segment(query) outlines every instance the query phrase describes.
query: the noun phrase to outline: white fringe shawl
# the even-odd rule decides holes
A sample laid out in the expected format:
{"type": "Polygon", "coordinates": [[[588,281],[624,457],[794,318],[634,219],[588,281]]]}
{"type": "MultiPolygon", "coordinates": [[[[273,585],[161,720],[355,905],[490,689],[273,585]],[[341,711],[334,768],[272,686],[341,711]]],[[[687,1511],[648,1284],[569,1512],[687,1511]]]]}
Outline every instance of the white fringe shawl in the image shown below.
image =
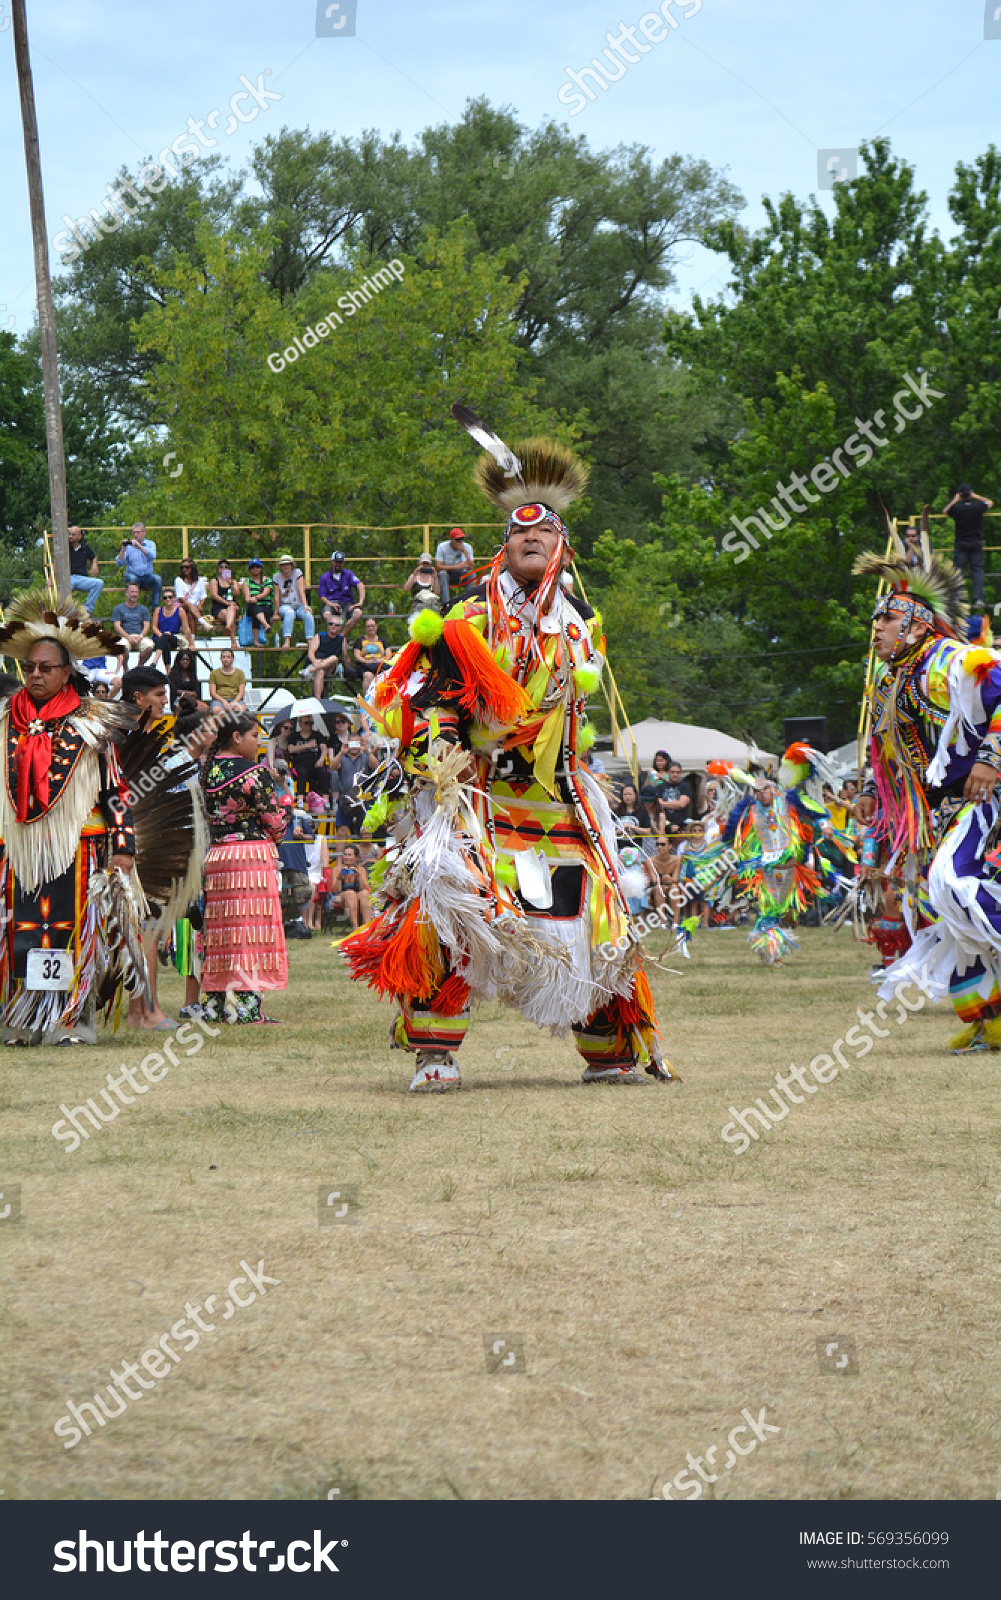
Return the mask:
{"type": "Polygon", "coordinates": [[[2,770],[0,774],[0,834],[15,877],[25,892],[32,893],[68,870],[74,859],[84,824],[97,802],[100,794],[99,736],[83,717],[71,716],[70,723],[87,744],[58,799],[49,811],[29,823],[18,823],[9,792],[7,718],[0,716],[0,743],[2,747],[2,770]]]}
{"type": "Polygon", "coordinates": [[[413,802],[420,832],[409,840],[400,860],[412,883],[412,890],[455,967],[459,969],[476,999],[497,999],[518,1009],[525,1018],[562,1036],[574,1022],[580,1024],[614,996],[631,994],[634,959],[628,950],[608,961],[591,946],[589,899],[580,917],[555,920],[504,907],[491,919],[488,903],[469,865],[480,842],[458,827],[455,815],[426,789],[415,794],[413,802]]]}

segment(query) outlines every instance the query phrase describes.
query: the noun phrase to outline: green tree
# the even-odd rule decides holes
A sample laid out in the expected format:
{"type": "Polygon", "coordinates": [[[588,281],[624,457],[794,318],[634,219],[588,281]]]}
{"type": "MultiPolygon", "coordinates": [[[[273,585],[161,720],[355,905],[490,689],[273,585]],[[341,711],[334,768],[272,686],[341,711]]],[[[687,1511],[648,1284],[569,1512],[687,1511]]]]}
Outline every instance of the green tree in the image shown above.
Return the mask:
{"type": "Polygon", "coordinates": [[[515,437],[555,422],[532,407],[529,388],[516,382],[519,353],[510,336],[518,288],[498,262],[471,247],[468,224],[459,221],[440,238],[428,234],[420,258],[401,259],[403,274],[350,316],[338,310],[338,300],[377,264],[357,258],[353,270],[337,267],[316,274],[291,305],[272,294],[263,271],[271,242],[266,234],[250,241],[234,232],[219,239],[207,226],[199,234],[200,267],[184,259],[162,273],[162,303],[148,309],[137,332],[137,346],[157,356],[148,380],[150,411],[165,434],[151,454],[150,472],[124,505],[122,515],[142,514],[149,522],[201,524],[324,522],[385,525],[450,520],[498,521],[471,481],[472,446],[447,413],[452,396],[476,393],[504,431],[515,437]],[[333,313],[344,320],[299,356],[292,339],[333,313]],[[185,469],[175,481],[156,469],[155,460],[168,442],[185,469]],[[296,358],[276,372],[266,358],[290,350],[296,358]]]}

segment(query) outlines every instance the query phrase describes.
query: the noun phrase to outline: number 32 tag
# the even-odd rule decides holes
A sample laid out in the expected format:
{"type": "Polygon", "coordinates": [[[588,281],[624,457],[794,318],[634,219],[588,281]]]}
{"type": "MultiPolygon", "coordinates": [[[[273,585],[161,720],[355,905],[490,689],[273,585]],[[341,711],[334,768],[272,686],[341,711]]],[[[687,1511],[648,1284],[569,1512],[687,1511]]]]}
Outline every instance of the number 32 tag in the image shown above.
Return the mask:
{"type": "Polygon", "coordinates": [[[64,991],[70,988],[74,975],[74,963],[72,953],[67,950],[33,949],[28,952],[26,967],[26,987],[30,990],[64,991]]]}

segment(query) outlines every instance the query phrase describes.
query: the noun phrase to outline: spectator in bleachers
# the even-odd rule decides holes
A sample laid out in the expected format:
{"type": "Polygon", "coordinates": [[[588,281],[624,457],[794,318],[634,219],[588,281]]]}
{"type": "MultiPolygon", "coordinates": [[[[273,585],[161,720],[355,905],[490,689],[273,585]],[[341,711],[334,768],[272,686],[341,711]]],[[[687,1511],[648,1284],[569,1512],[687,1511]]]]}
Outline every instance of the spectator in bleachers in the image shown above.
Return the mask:
{"type": "Polygon", "coordinates": [[[292,761],[289,752],[289,744],[295,734],[295,724],[291,718],[287,718],[276,725],[272,724],[272,731],[268,741],[266,760],[277,771],[279,762],[283,761],[290,769],[292,761]]]}
{"type": "Polygon", "coordinates": [[[68,530],[70,562],[70,589],[82,592],[85,596],[84,605],[87,612],[92,614],[104,586],[103,580],[98,576],[98,561],[92,546],[84,539],[82,527],[73,524],[68,530]]]}
{"type": "Polygon", "coordinates": [[[155,608],[160,604],[162,581],[153,568],[157,552],[155,543],[146,536],[145,523],[138,522],[132,526],[131,536],[122,539],[119,553],[116,557],[116,564],[125,568],[126,588],[131,581],[137,583],[140,590],[149,592],[151,606],[155,608]]]}
{"type": "Polygon", "coordinates": [[[328,748],[324,738],[316,731],[312,715],[306,714],[296,719],[295,730],[286,746],[292,769],[295,775],[297,791],[303,796],[310,792],[323,793],[329,791],[330,776],[327,764],[328,748]]]}
{"type": "Polygon", "coordinates": [[[904,561],[910,568],[917,568],[923,565],[919,528],[913,522],[904,530],[903,541],[905,550],[904,561]]]}
{"type": "Polygon", "coordinates": [[[371,736],[367,733],[359,734],[348,732],[345,739],[341,733],[341,719],[337,718],[335,724],[340,742],[339,750],[329,756],[328,764],[337,779],[331,778],[331,797],[336,792],[338,796],[336,826],[348,826],[353,834],[359,834],[366,807],[360,794],[368,773],[378,766],[378,758],[372,746],[371,736]]]}
{"type": "Polygon", "coordinates": [[[330,886],[331,874],[328,843],[325,835],[317,834],[310,843],[305,844],[312,898],[309,908],[308,926],[311,932],[321,932],[323,911],[330,886]]]}
{"type": "Polygon", "coordinates": [[[404,592],[410,596],[415,610],[427,608],[437,611],[441,610],[441,581],[435,568],[433,558],[428,554],[423,554],[420,558],[417,566],[403,585],[404,592]]]}
{"type": "Polygon", "coordinates": [[[176,598],[184,613],[192,636],[199,627],[207,631],[212,632],[212,622],[202,613],[207,599],[206,580],[200,576],[197,566],[190,557],[184,557],[180,563],[179,574],[174,586],[176,598]]]}
{"type": "Polygon", "coordinates": [[[992,508],[993,502],[985,497],[975,496],[969,484],[964,482],[959,485],[955,494],[944,508],[944,513],[952,518],[955,528],[953,559],[955,566],[964,574],[969,570],[972,581],[972,607],[975,612],[981,610],[984,603],[984,565],[983,520],[984,513],[992,508]]]}
{"type": "Polygon", "coordinates": [[[138,651],[141,664],[153,653],[154,645],[148,637],[151,626],[151,616],[146,606],[140,604],[140,588],[137,582],[131,581],[126,584],[124,601],[115,606],[112,613],[112,621],[115,633],[128,645],[129,651],[138,651]]]}
{"type": "Polygon", "coordinates": [[[220,655],[220,665],[212,670],[209,677],[209,686],[212,697],[212,705],[216,708],[243,704],[245,700],[246,682],[245,674],[234,665],[234,655],[232,650],[224,649],[220,655]]]}
{"type": "Polygon", "coordinates": [[[474,571],[474,553],[470,544],[464,540],[464,534],[461,528],[455,527],[450,530],[448,539],[438,543],[435,554],[435,562],[440,584],[442,608],[444,612],[460,598],[461,591],[472,579],[474,571]]]}
{"type": "Polygon", "coordinates": [[[636,788],[631,782],[623,785],[618,805],[614,809],[614,814],[619,820],[623,828],[630,833],[640,832],[648,833],[651,828],[650,816],[644,803],[640,799],[636,788]]]}
{"type": "Polygon", "coordinates": [[[309,665],[314,668],[312,687],[315,698],[323,698],[326,679],[334,679],[338,674],[338,668],[342,669],[343,678],[349,682],[361,680],[361,669],[345,640],[345,634],[357,623],[357,617],[345,627],[339,605],[325,610],[325,631],[311,638],[308,648],[309,665]]]}
{"type": "Polygon", "coordinates": [[[362,673],[362,695],[366,694],[375,676],[387,658],[386,648],[378,635],[378,622],[373,616],[365,621],[364,635],[353,651],[355,660],[362,673]]]}
{"type": "Polygon", "coordinates": [[[320,576],[318,587],[322,608],[325,612],[329,606],[338,606],[346,620],[345,630],[361,617],[366,592],[365,585],[358,576],[344,566],[343,552],[335,551],[331,553],[329,569],[320,576]]]}
{"type": "Polygon", "coordinates": [[[183,695],[189,698],[199,711],[207,711],[210,705],[203,699],[197,672],[197,660],[193,650],[181,648],[178,652],[168,674],[172,707],[176,707],[179,697],[183,695]]]}
{"type": "Polygon", "coordinates": [[[352,718],[344,711],[337,711],[333,717],[334,731],[330,746],[330,755],[335,756],[347,747],[347,743],[353,736],[352,718]]]}
{"type": "Polygon", "coordinates": [[[306,600],[303,572],[295,565],[293,557],[286,552],[279,556],[278,570],[273,577],[274,606],[282,621],[282,648],[290,648],[294,622],[297,617],[303,622],[304,634],[307,642],[314,637],[315,626],[313,613],[306,600]]]}
{"type": "Polygon", "coordinates": [[[367,873],[360,864],[357,847],[352,844],[345,844],[340,858],[335,864],[331,879],[331,893],[340,904],[340,908],[347,912],[352,928],[358,928],[360,922],[368,922],[372,915],[369,894],[367,873]]]}
{"type": "Polygon", "coordinates": [[[230,565],[224,558],[217,563],[217,570],[209,582],[209,601],[212,617],[221,624],[229,636],[231,646],[235,651],[238,610],[237,592],[230,565]]]}
{"type": "Polygon", "coordinates": [[[165,586],[163,592],[161,602],[154,610],[151,626],[151,637],[165,669],[169,673],[172,654],[177,650],[183,630],[189,646],[193,645],[193,640],[187,630],[183,613],[177,604],[173,586],[165,586]]]}
{"type": "Polygon", "coordinates": [[[248,562],[248,577],[242,581],[242,590],[246,613],[252,628],[252,641],[255,646],[264,647],[267,643],[268,631],[273,617],[274,591],[273,583],[265,581],[263,575],[263,565],[260,559],[255,557],[248,562]]]}
{"type": "Polygon", "coordinates": [[[668,770],[670,765],[670,757],[667,751],[661,750],[655,753],[653,764],[640,790],[640,797],[647,803],[658,803],[669,784],[668,770]]]}
{"type": "Polygon", "coordinates": [[[659,803],[666,824],[671,832],[676,833],[684,829],[692,814],[693,805],[691,787],[682,781],[682,770],[679,762],[671,762],[668,771],[668,784],[659,797],[659,803]]]}

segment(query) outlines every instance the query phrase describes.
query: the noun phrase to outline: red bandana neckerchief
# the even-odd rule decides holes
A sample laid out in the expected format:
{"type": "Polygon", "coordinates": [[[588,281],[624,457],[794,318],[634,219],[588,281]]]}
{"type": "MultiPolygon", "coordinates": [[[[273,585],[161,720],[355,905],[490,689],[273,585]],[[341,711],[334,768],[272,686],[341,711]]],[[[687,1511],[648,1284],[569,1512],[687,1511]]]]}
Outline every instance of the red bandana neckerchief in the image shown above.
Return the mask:
{"type": "Polygon", "coordinates": [[[30,796],[34,793],[44,812],[49,806],[49,777],[52,755],[51,737],[44,724],[68,715],[80,707],[80,697],[74,688],[66,686],[41,706],[37,706],[26,689],[22,688],[12,697],[10,709],[12,725],[20,736],[17,748],[17,802],[16,819],[20,824],[27,821],[30,796]]]}

